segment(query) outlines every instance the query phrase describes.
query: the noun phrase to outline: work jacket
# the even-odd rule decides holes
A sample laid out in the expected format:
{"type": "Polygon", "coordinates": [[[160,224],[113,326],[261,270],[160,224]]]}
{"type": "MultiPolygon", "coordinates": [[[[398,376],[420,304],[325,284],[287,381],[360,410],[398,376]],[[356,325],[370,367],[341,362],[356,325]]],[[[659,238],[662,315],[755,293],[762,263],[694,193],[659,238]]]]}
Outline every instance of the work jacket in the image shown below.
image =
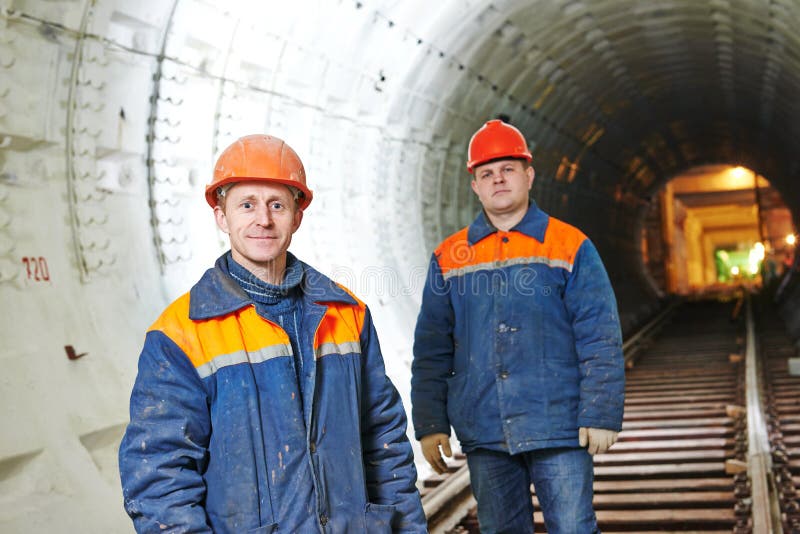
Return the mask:
{"type": "Polygon", "coordinates": [[[131,420],[120,447],[120,467],[125,507],[138,532],[291,533],[355,533],[426,532],[410,445],[406,436],[406,417],[399,395],[387,376],[370,314],[364,303],[305,263],[301,303],[303,312],[298,331],[298,345],[316,355],[311,368],[303,367],[301,396],[290,339],[278,325],[259,316],[251,299],[229,275],[223,256],[192,289],[169,306],[147,333],[130,404],[131,420]]]}
{"type": "Polygon", "coordinates": [[[624,370],[619,322],[614,293],[599,256],[591,241],[577,229],[546,214],[532,202],[524,218],[507,233],[493,227],[482,212],[472,224],[443,241],[431,258],[416,328],[412,372],[412,415],[417,439],[433,433],[450,433],[451,424],[465,452],[480,448],[516,453],[551,447],[578,447],[578,427],[593,427],[620,431],[623,412],[624,370]]]}

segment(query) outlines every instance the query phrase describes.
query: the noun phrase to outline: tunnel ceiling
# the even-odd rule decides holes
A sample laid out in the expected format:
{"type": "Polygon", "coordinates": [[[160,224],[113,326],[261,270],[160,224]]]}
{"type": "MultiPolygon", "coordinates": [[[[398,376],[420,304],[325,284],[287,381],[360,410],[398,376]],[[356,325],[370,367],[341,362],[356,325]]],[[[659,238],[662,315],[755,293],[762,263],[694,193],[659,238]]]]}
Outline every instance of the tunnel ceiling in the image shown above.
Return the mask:
{"type": "MultiPolygon", "coordinates": [[[[351,147],[364,147],[364,136],[378,140],[371,152],[405,180],[413,173],[420,187],[427,246],[469,220],[477,207],[465,183],[463,160],[468,138],[485,119],[504,113],[523,130],[533,146],[538,177],[537,200],[556,214],[585,213],[584,202],[609,202],[617,208],[639,210],[656,188],[676,173],[703,163],[743,164],[768,177],[796,214],[800,203],[794,188],[800,169],[796,156],[800,107],[796,95],[800,86],[800,3],[793,0],[515,0],[437,2],[411,1],[267,2],[191,0],[135,3],[5,0],[6,24],[27,24],[52,41],[76,39],[80,68],[69,100],[75,101],[95,87],[79,81],[97,67],[98,48],[151,61],[154,72],[147,149],[151,156],[176,140],[199,139],[197,132],[212,130],[211,154],[226,144],[248,122],[302,132],[315,163],[328,160],[352,167],[351,147]],[[200,79],[213,115],[203,118],[189,109],[168,109],[178,102],[203,100],[198,92],[182,98],[186,78],[200,79]],[[373,130],[333,139],[315,130],[322,121],[325,131],[340,119],[373,130]],[[192,133],[158,135],[180,121],[192,133]],[[403,153],[396,159],[385,150],[399,146],[403,153]]],[[[194,170],[203,169],[213,155],[205,152],[194,170]]],[[[151,182],[158,169],[149,168],[151,182]]]]}
{"type": "Polygon", "coordinates": [[[569,1],[508,1],[476,4],[447,18],[461,21],[456,32],[441,23],[445,67],[428,80],[419,78],[414,90],[440,95],[443,107],[468,112],[462,121],[443,113],[435,126],[441,137],[464,143],[481,119],[501,113],[508,115],[534,143],[540,195],[550,181],[578,184],[632,206],[647,200],[654,189],[681,170],[705,163],[745,164],[770,178],[797,214],[798,146],[800,71],[800,41],[795,30],[800,22],[800,3],[792,1],[721,0],[654,1],[597,0],[569,1]]]}
{"type": "MultiPolygon", "coordinates": [[[[470,221],[478,208],[463,165],[469,136],[487,119],[502,114],[519,126],[531,143],[537,175],[533,196],[547,211],[585,229],[604,254],[621,258],[618,273],[637,255],[635,229],[655,190],[673,175],[696,165],[726,163],[746,166],[768,177],[797,217],[800,201],[797,194],[800,67],[800,3],[791,0],[505,0],[460,2],[321,0],[274,2],[188,0],[128,2],[96,1],[4,0],[0,65],[9,75],[0,81],[0,99],[19,96],[24,106],[3,104],[0,114],[13,149],[49,144],[67,146],[67,181],[77,265],[100,265],[82,244],[81,199],[98,200],[98,193],[78,191],[93,183],[80,177],[107,175],[93,186],[107,190],[108,175],[119,175],[125,192],[144,174],[158,259],[166,272],[198,252],[189,236],[194,220],[206,217],[202,205],[171,199],[176,194],[187,199],[202,190],[215,152],[243,133],[268,130],[289,138],[305,157],[312,186],[320,190],[320,213],[346,213],[343,232],[355,235],[368,225],[378,197],[385,222],[374,231],[379,257],[399,266],[417,265],[440,238],[470,221]],[[181,226],[170,214],[176,210],[193,212],[181,226]],[[54,96],[61,106],[44,109],[36,104],[54,96]],[[92,155],[113,168],[96,170],[92,155]],[[355,200],[358,210],[339,207],[355,200]],[[137,155],[141,162],[118,163],[137,155]]],[[[357,249],[318,253],[349,265],[359,256],[357,249]]],[[[306,222],[323,236],[327,223],[311,218],[306,222]]],[[[107,208],[88,218],[101,221],[107,208]]],[[[312,250],[327,243],[306,242],[312,250]]]]}

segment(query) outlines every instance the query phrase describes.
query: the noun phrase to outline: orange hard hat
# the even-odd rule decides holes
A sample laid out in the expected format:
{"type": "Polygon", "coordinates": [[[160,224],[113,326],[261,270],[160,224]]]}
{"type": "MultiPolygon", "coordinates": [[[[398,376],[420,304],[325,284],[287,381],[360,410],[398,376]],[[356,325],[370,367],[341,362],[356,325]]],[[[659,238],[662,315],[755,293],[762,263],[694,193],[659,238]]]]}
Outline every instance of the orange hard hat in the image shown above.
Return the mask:
{"type": "Polygon", "coordinates": [[[532,156],[527,146],[527,142],[522,134],[517,128],[498,119],[487,121],[472,137],[469,144],[467,169],[471,174],[476,166],[497,159],[505,158],[526,159],[528,163],[532,161],[532,156]]]}
{"type": "Polygon", "coordinates": [[[213,209],[217,204],[217,189],[226,184],[244,181],[267,181],[295,187],[302,193],[298,205],[301,210],[306,208],[312,200],[313,193],[306,185],[306,176],[302,162],[294,150],[280,138],[267,135],[256,134],[241,137],[225,149],[217,159],[212,182],[206,186],[205,196],[208,203],[213,209]]]}

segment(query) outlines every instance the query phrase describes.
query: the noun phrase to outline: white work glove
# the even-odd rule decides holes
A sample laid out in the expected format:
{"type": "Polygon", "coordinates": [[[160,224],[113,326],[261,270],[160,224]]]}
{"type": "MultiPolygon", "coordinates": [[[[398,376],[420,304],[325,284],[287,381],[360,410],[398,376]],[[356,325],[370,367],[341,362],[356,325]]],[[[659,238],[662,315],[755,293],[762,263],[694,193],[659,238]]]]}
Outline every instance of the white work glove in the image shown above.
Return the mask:
{"type": "Polygon", "coordinates": [[[581,447],[588,447],[588,452],[592,455],[604,453],[612,445],[617,441],[618,433],[614,431],[605,429],[585,427],[579,427],[579,443],[581,447]]]}
{"type": "Polygon", "coordinates": [[[437,473],[441,474],[447,472],[447,465],[441,455],[440,451],[440,447],[445,456],[452,457],[449,436],[443,433],[436,433],[421,437],[420,443],[424,457],[430,465],[437,473]]]}

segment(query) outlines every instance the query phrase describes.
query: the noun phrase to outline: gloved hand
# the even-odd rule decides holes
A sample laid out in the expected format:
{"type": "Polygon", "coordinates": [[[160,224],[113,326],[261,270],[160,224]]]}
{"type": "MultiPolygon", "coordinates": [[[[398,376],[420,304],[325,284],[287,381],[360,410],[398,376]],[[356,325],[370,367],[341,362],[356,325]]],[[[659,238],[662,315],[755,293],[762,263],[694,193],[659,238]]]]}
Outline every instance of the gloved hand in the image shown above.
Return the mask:
{"type": "Polygon", "coordinates": [[[443,433],[436,433],[428,435],[422,437],[420,441],[421,446],[424,457],[430,465],[437,473],[441,474],[447,472],[447,465],[442,457],[440,453],[440,447],[445,456],[452,457],[449,436],[443,433]]]}
{"type": "Polygon", "coordinates": [[[617,441],[618,433],[614,431],[605,429],[585,427],[579,427],[579,443],[581,447],[588,447],[588,452],[592,455],[604,453],[612,445],[617,441]]]}

